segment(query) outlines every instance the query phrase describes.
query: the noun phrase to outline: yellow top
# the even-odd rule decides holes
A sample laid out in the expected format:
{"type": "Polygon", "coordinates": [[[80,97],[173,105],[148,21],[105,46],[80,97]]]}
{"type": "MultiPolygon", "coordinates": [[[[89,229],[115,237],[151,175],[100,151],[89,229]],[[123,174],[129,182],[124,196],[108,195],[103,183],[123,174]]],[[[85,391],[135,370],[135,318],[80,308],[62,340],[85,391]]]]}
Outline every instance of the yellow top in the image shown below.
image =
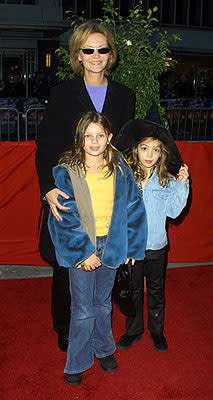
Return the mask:
{"type": "Polygon", "coordinates": [[[109,227],[110,225],[113,207],[114,195],[114,188],[113,184],[114,180],[114,176],[113,174],[109,177],[104,179],[104,176],[107,170],[105,167],[101,173],[89,174],[88,172],[85,177],[89,188],[93,206],[94,213],[96,221],[96,236],[104,236],[108,234],[109,227]]]}

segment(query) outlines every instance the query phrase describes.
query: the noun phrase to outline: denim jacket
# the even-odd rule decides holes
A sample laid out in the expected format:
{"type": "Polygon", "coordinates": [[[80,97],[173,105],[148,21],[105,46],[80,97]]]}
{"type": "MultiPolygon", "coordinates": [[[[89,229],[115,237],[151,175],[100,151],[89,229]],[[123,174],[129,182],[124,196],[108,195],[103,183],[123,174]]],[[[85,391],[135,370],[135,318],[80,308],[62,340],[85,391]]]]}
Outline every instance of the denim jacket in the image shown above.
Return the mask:
{"type": "Polygon", "coordinates": [[[148,230],[148,235],[146,249],[149,250],[158,250],[166,246],[168,242],[166,230],[166,218],[169,217],[175,219],[182,211],[186,204],[189,192],[189,181],[181,182],[171,175],[170,186],[163,188],[159,183],[159,179],[155,171],[144,187],[143,198],[147,214],[148,230]]]}
{"type": "MultiPolygon", "coordinates": [[[[83,261],[96,251],[95,220],[89,188],[81,170],[77,168],[73,169],[65,165],[53,167],[53,174],[56,186],[68,195],[68,200],[59,196],[59,201],[62,205],[71,208],[68,210],[59,210],[63,220],[58,222],[50,211],[48,225],[52,241],[55,247],[57,260],[60,266],[68,267],[76,267],[83,261]]],[[[113,268],[117,268],[126,261],[127,258],[132,258],[140,260],[145,257],[145,253],[147,234],[147,222],[145,209],[142,197],[136,184],[132,173],[126,165],[122,166],[123,174],[116,166],[114,184],[114,200],[112,216],[106,243],[102,259],[103,265],[113,268]]]]}

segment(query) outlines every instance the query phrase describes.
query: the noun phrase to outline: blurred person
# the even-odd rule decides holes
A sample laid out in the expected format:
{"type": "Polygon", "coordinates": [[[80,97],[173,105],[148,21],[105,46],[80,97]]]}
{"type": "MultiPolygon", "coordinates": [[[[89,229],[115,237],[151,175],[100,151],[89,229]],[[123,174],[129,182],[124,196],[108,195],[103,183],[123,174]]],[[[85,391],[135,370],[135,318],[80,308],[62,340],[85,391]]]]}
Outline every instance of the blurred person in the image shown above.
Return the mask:
{"type": "Polygon", "coordinates": [[[33,95],[39,99],[40,100],[47,100],[49,97],[50,91],[50,87],[47,75],[45,71],[44,70],[40,70],[37,74],[33,86],[33,95]]]}
{"type": "Polygon", "coordinates": [[[9,82],[5,82],[4,80],[0,80],[0,97],[4,98],[9,97],[10,91],[10,87],[9,82]]]}
{"type": "Polygon", "coordinates": [[[17,98],[21,97],[25,97],[26,93],[25,87],[22,81],[22,77],[20,72],[18,71],[17,71],[13,73],[12,77],[13,81],[10,92],[10,97],[17,97],[17,98]]]}
{"type": "Polygon", "coordinates": [[[160,98],[162,99],[166,99],[177,98],[177,92],[175,88],[175,83],[173,79],[168,79],[166,83],[165,83],[160,90],[160,98]]]}
{"type": "Polygon", "coordinates": [[[210,80],[204,90],[204,95],[206,99],[212,99],[213,97],[213,80],[210,80]]]}
{"type": "Polygon", "coordinates": [[[178,80],[176,84],[175,85],[175,91],[177,92],[177,96],[183,98],[193,98],[194,94],[193,91],[193,87],[191,83],[190,82],[189,75],[185,74],[186,73],[181,73],[178,78],[178,80]]]}

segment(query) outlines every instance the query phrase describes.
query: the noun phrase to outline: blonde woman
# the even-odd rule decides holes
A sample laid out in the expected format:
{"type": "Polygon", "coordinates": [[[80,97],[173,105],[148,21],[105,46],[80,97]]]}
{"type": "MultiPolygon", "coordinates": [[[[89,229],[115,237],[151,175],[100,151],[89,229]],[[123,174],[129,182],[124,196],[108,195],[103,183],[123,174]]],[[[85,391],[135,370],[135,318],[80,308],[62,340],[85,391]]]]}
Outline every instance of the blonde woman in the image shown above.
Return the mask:
{"type": "Polygon", "coordinates": [[[59,194],[66,199],[66,194],[55,187],[54,179],[52,173],[52,167],[56,165],[60,154],[67,150],[74,141],[75,130],[82,113],[89,111],[103,112],[109,119],[115,136],[125,122],[134,117],[135,103],[135,94],[127,87],[111,80],[110,73],[117,60],[117,52],[113,36],[105,26],[94,20],[90,20],[78,27],[71,37],[69,45],[70,51],[70,61],[76,77],[55,87],[51,90],[48,106],[41,124],[37,142],[36,165],[39,181],[44,214],[41,230],[39,248],[41,256],[53,266],[52,303],[53,326],[58,335],[58,345],[61,351],[66,351],[68,343],[68,334],[70,314],[70,302],[68,274],[66,269],[59,268],[47,227],[47,219],[50,208],[56,220],[61,220],[60,211],[65,209],[58,199],[59,194]]]}

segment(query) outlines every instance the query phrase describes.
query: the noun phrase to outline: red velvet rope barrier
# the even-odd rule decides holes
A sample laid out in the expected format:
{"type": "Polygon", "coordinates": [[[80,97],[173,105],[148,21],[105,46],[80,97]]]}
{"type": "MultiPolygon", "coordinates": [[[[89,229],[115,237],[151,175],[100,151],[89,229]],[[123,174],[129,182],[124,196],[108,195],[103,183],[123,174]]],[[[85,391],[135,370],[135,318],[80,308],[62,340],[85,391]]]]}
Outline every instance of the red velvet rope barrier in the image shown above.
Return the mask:
{"type": "MultiPolygon", "coordinates": [[[[35,167],[35,156],[36,146],[35,141],[29,142],[0,142],[0,182],[1,186],[0,199],[1,220],[0,241],[0,264],[45,265],[38,252],[38,224],[40,212],[40,198],[38,182],[35,167]]],[[[213,261],[213,212],[212,208],[213,200],[212,170],[213,160],[213,143],[203,142],[185,142],[179,141],[177,144],[184,161],[189,167],[192,183],[192,190],[188,205],[182,216],[175,223],[169,224],[169,241],[170,245],[169,262],[204,262],[213,261]]]]}

